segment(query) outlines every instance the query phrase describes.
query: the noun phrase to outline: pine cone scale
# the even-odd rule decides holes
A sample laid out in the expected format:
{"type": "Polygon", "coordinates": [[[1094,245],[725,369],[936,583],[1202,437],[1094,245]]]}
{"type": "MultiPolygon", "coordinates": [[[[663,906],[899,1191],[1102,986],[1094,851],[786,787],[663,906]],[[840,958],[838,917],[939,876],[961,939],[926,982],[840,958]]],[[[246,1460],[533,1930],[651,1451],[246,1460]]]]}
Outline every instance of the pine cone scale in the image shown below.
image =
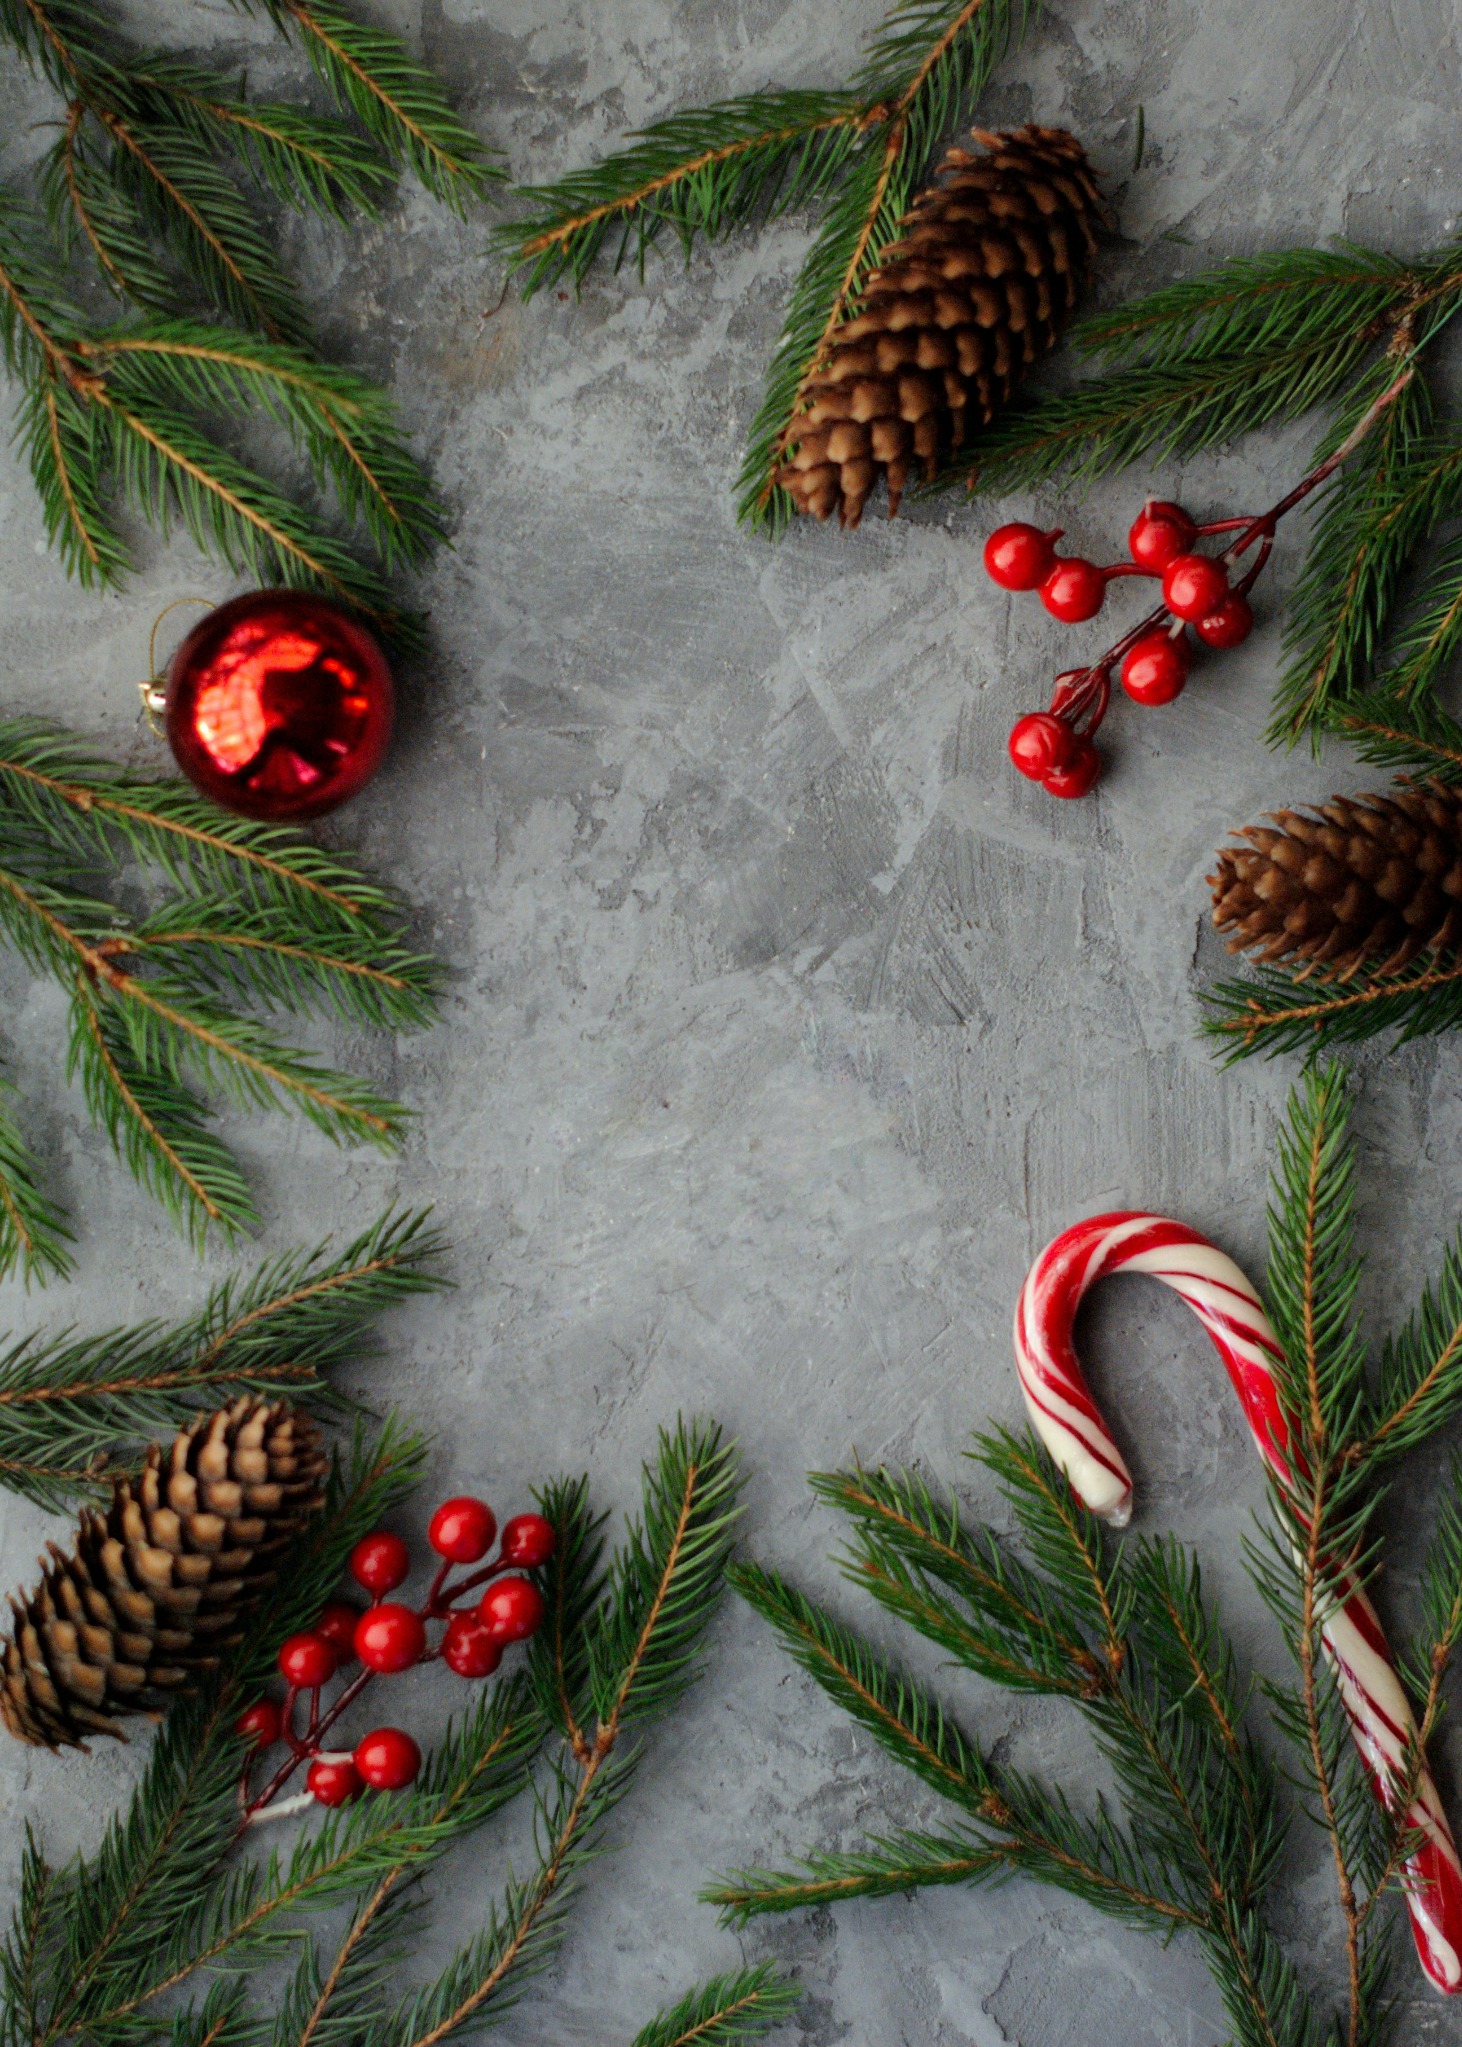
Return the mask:
{"type": "Polygon", "coordinates": [[[1297,962],[1299,978],[1346,980],[1363,966],[1384,974],[1398,971],[1423,953],[1448,950],[1462,940],[1462,793],[1436,783],[1400,784],[1388,795],[1334,798],[1314,815],[1289,811],[1277,814],[1271,824],[1246,827],[1239,836],[1247,843],[1222,849],[1211,882],[1216,927],[1227,934],[1231,951],[1253,951],[1261,963],[1297,962]]]}
{"type": "Polygon", "coordinates": [[[192,1688],[241,1637],[249,1612],[267,1588],[323,1496],[325,1457],[315,1425],[283,1404],[245,1397],[181,1433],[166,1454],[154,1445],[137,1477],[117,1480],[107,1511],[83,1511],[72,1551],[50,1545],[40,1584],[26,1598],[12,1598],[13,1630],[0,1647],[0,1718],[18,1739],[53,1749],[81,1745],[92,1734],[122,1735],[119,1715],[159,1709],[173,1695],[192,1688]]]}
{"type": "Polygon", "coordinates": [[[915,465],[927,481],[967,436],[972,420],[985,425],[1008,399],[1020,374],[1051,346],[1080,295],[1105,209],[1080,144],[1064,131],[1030,126],[1007,134],[974,131],[986,154],[950,148],[933,182],[916,198],[877,267],[864,281],[862,309],[839,327],[799,397],[803,406],[775,477],[802,512],[856,526],[880,475],[886,480],[891,517],[915,465]],[[873,429],[864,441],[839,436],[841,421],[873,429]]]}

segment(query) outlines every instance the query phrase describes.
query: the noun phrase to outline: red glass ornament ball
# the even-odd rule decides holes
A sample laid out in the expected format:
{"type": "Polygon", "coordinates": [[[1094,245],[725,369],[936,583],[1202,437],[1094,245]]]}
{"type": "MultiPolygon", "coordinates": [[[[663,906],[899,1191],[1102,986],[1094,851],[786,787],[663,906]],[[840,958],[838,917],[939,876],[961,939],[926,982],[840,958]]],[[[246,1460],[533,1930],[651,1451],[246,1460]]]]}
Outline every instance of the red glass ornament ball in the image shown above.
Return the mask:
{"type": "Polygon", "coordinates": [[[463,1565],[478,1562],[487,1554],[497,1530],[496,1516],[484,1501],[470,1496],[458,1496],[445,1501],[436,1509],[429,1524],[428,1539],[433,1549],[446,1560],[463,1565]]]}
{"type": "Polygon", "coordinates": [[[1051,615],[1065,623],[1080,623],[1092,617],[1101,609],[1105,597],[1107,578],[1099,566],[1081,557],[1071,557],[1057,561],[1039,588],[1041,601],[1051,615]]]}
{"type": "Polygon", "coordinates": [[[1028,714],[1017,721],[1010,735],[1008,749],[1012,763],[1021,774],[1039,781],[1064,764],[1071,752],[1075,736],[1063,720],[1048,711],[1028,714]]]}
{"type": "Polygon", "coordinates": [[[352,1660],[354,1656],[353,1638],[355,1629],[361,1614],[360,1608],[345,1600],[332,1600],[327,1603],[314,1625],[313,1632],[323,1637],[335,1652],[338,1662],[343,1664],[352,1660]]]}
{"type": "Polygon", "coordinates": [[[1070,760],[1063,768],[1048,775],[1044,780],[1044,786],[1050,795],[1067,800],[1083,797],[1093,787],[1101,772],[1101,757],[1093,743],[1085,737],[1079,737],[1070,760]]]}
{"type": "Polygon", "coordinates": [[[395,1589],[406,1579],[410,1568],[410,1554],[401,1537],[386,1531],[376,1531],[361,1540],[350,1553],[349,1570],[363,1588],[378,1596],[395,1589]]]}
{"type": "Polygon", "coordinates": [[[381,1727],[364,1736],[354,1749],[354,1766],[365,1783],[375,1790],[394,1790],[403,1788],[414,1781],[421,1767],[421,1752],[415,1740],[403,1730],[392,1727],[381,1727]]]}
{"type": "Polygon", "coordinates": [[[1187,653],[1181,641],[1163,631],[1148,634],[1134,645],[1125,658],[1121,673],[1122,686],[1132,700],[1146,708],[1168,704],[1180,694],[1187,680],[1189,664],[1187,653]]]}
{"type": "Polygon", "coordinates": [[[1213,557],[1190,553],[1177,556],[1164,571],[1162,590],[1164,604],[1178,618],[1194,623],[1216,610],[1229,593],[1227,572],[1222,563],[1213,557]]]}
{"type": "Polygon", "coordinates": [[[541,1626],[546,1610],[544,1599],[537,1586],[527,1579],[507,1576],[487,1589],[477,1610],[482,1624],[501,1641],[512,1642],[528,1639],[541,1626]]]}
{"type": "Polygon", "coordinates": [[[336,1670],[338,1661],[335,1649],[321,1634],[306,1631],[288,1638],[279,1650],[277,1658],[278,1668],[287,1682],[298,1689],[314,1689],[326,1683],[336,1670]]]}
{"type": "Polygon", "coordinates": [[[1129,554],[1135,566],[1160,575],[1177,556],[1190,552],[1198,536],[1198,527],[1184,507],[1170,501],[1149,500],[1129,530],[1129,554]]]}
{"type": "Polygon", "coordinates": [[[1243,595],[1232,591],[1215,610],[1195,622],[1194,630],[1205,644],[1216,649],[1229,649],[1242,644],[1252,632],[1254,620],[1250,604],[1243,595]]]}
{"type": "Polygon", "coordinates": [[[525,1513],[513,1517],[504,1525],[500,1548],[503,1560],[520,1568],[536,1568],[545,1564],[553,1557],[556,1547],[556,1532],[551,1522],[539,1513],[525,1513]]]}
{"type": "Polygon", "coordinates": [[[1054,546],[1060,531],[1046,532],[1026,522],[1012,522],[995,529],[985,543],[983,558],[986,571],[997,584],[1009,591],[1023,592],[1038,588],[1047,579],[1055,560],[1054,546]]]}
{"type": "Polygon", "coordinates": [[[316,817],[353,797],[377,771],[389,746],[394,714],[394,687],[385,655],[368,628],[341,607],[311,592],[272,590],[247,594],[217,608],[188,634],[170,661],[166,679],[167,736],[180,768],[203,793],[245,816],[275,822],[316,817]]]}
{"type": "Polygon", "coordinates": [[[353,1761],[316,1759],[310,1767],[306,1781],[308,1789],[318,1803],[327,1807],[341,1806],[358,1796],[363,1788],[362,1778],[353,1761]]]}
{"type": "Polygon", "coordinates": [[[282,1715],[280,1705],[272,1699],[262,1698],[246,1709],[235,1721],[235,1732],[260,1749],[271,1746],[279,1740],[282,1730],[282,1715]]]}
{"type": "Polygon", "coordinates": [[[354,1641],[355,1653],[368,1668],[378,1673],[391,1674],[411,1668],[420,1661],[426,1646],[425,1626],[419,1614],[402,1604],[386,1602],[374,1606],[361,1616],[356,1627],[354,1641]]]}
{"type": "Polygon", "coordinates": [[[501,1663],[504,1645],[502,1638],[491,1631],[474,1613],[454,1613],[449,1620],[441,1644],[442,1659],[455,1674],[466,1679],[479,1679],[492,1674],[501,1663]]]}

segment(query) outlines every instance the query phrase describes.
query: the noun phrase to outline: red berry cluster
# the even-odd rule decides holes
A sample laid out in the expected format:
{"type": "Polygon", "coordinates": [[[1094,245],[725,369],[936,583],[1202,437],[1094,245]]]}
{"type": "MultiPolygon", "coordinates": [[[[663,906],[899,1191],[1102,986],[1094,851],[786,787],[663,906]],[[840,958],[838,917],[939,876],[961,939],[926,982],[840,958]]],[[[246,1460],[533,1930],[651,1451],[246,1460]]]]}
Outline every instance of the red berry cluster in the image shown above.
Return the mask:
{"type": "Polygon", "coordinates": [[[1272,517],[1221,520],[1200,526],[1181,505],[1150,499],[1129,530],[1129,560],[1107,566],[1055,553],[1061,530],[1044,531],[1023,521],[1004,525],[991,534],[984,548],[984,565],[993,580],[1009,591],[1037,590],[1048,612],[1065,623],[1082,623],[1101,610],[1109,582],[1134,575],[1161,581],[1162,604],[1091,667],[1059,675],[1048,711],[1024,715],[1013,728],[1008,749],[1015,767],[1059,798],[1084,796],[1100,775],[1101,761],[1092,738],[1108,708],[1112,672],[1119,666],[1122,687],[1137,704],[1150,707],[1169,703],[1181,693],[1189,672],[1188,627],[1206,646],[1231,649],[1247,639],[1254,621],[1247,594],[1264,565],[1272,543],[1272,517]],[[1237,531],[1240,537],[1218,558],[1195,550],[1199,537],[1237,531]],[[1261,543],[1256,559],[1242,580],[1232,585],[1229,573],[1239,554],[1257,538],[1261,543]]]}
{"type": "Polygon", "coordinates": [[[396,1726],[376,1728],[347,1752],[327,1750],[324,1737],[375,1675],[395,1675],[438,1658],[460,1677],[479,1680],[496,1670],[508,1645],[531,1637],[544,1621],[545,1601],[537,1583],[520,1573],[543,1566],[553,1557],[557,1539],[551,1522],[535,1512],[514,1516],[500,1530],[488,1504],[465,1495],[445,1501],[431,1517],[427,1539],[441,1561],[420,1608],[390,1598],[410,1574],[411,1554],[401,1537],[380,1529],[357,1543],[347,1564],[352,1577],[372,1598],[366,1608],[344,1598],[328,1601],[312,1628],[286,1639],[276,1658],[286,1689],[282,1702],[262,1697],[238,1718],[236,1731],[250,1741],[254,1753],[282,1742],[289,1754],[260,1792],[243,1800],[248,1819],[262,1815],[297,1768],[308,1763],[307,1798],[325,1806],[341,1806],[365,1789],[396,1790],[411,1784],[421,1767],[421,1751],[412,1736],[396,1726]],[[322,1689],[354,1662],[362,1667],[330,1705],[322,1710],[322,1689]],[[428,1625],[445,1622],[436,1646],[429,1646],[428,1625]],[[300,1698],[306,1701],[304,1727],[295,1726],[300,1698]],[[453,1568],[483,1566],[452,1582],[453,1568]],[[496,1537],[497,1555],[484,1565],[496,1537]]]}

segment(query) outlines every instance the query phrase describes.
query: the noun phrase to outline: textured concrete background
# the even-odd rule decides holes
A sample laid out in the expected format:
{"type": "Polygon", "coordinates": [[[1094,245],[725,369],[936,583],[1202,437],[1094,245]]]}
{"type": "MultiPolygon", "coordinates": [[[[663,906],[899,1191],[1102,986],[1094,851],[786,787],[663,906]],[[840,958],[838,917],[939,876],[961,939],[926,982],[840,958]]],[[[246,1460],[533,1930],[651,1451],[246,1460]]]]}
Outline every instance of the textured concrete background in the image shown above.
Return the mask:
{"type": "MultiPolygon", "coordinates": [[[[1368,780],[1347,757],[1281,760],[1259,744],[1299,536],[1287,527],[1262,592],[1260,631],[1162,714],[1117,706],[1100,794],[1062,807],[1007,771],[1003,735],[1073,648],[1031,600],[1009,604],[979,573],[980,511],[930,508],[852,536],[803,529],[777,549],[737,532],[728,485],[810,223],[800,218],[636,280],[596,273],[581,298],[502,303],[483,216],[461,225],[408,188],[385,223],[356,237],[287,229],[331,346],[391,381],[454,509],[455,547],[424,582],[439,658],[417,678],[394,762],[330,833],[400,879],[456,973],[443,1027],[424,1040],[350,1046],[422,1112],[400,1162],[342,1153],[278,1118],[231,1128],[261,1191],[269,1251],[363,1223],[390,1200],[432,1201],[457,1247],[455,1293],[399,1316],[354,1384],[438,1431],[433,1485],[480,1488],[510,1509],[541,1474],[588,1466],[601,1503],[628,1505],[657,1424],[680,1408],[710,1410],[743,1440],[751,1475],[747,1544],[859,1613],[825,1558],[838,1531],[806,1495],[803,1472],[847,1457],[910,1459],[963,1484],[962,1450],[984,1418],[1019,1419],[1006,1326],[1025,1263],[1058,1226],[1112,1202],[1175,1211],[1256,1265],[1272,1136],[1289,1067],[1218,1072],[1194,1035],[1193,983],[1213,966],[1202,877],[1226,828],[1270,804],[1368,780]]],[[[1320,0],[1268,11],[1241,0],[1060,0],[987,98],[983,118],[1071,122],[1113,180],[1123,232],[1101,288],[1112,297],[1230,252],[1345,234],[1410,249],[1451,230],[1462,196],[1454,151],[1462,25],[1458,0],[1320,0]],[[1137,104],[1146,107],[1147,162],[1129,177],[1137,104]]],[[[841,1843],[932,1807],[825,1704],[742,1610],[718,1624],[709,1676],[655,1748],[586,1891],[564,1958],[502,2030],[509,2043],[626,2041],[657,2003],[737,1955],[693,1892],[710,1869],[841,1843]]],[[[795,1962],[810,1999],[790,2038],[821,2047],[1053,2047],[1072,2039],[1202,2047],[1225,2031],[1201,1966],[1023,1883],[993,1894],[933,1893],[754,1930],[744,1948],[795,1962]]],[[[877,0],[393,0],[380,14],[416,41],[522,178],[585,164],[632,124],[708,96],[845,77],[877,0]]],[[[1087,1347],[1133,1448],[1145,1524],[1197,1540],[1240,1636],[1267,1667],[1274,1647],[1237,1557],[1260,1477],[1215,1359],[1178,1303],[1123,1280],[1093,1310],[1087,1347]]],[[[142,765],[163,764],[134,699],[152,615],[174,595],[232,587],[185,545],[139,540],[143,568],[123,598],[79,594],[47,553],[27,479],[0,460],[0,598],[8,707],[61,716],[142,765]]],[[[4,1047],[82,1225],[76,1284],[2,1306],[16,1328],[172,1313],[197,1299],[208,1277],[107,1152],[57,1075],[59,1005],[3,955],[4,1047]]],[[[1405,1304],[1454,1228],[1462,1068],[1453,1042],[1365,1063],[1360,1103],[1368,1305],[1383,1320],[1405,1304]]],[[[1038,506],[1109,555],[1149,484],[1208,514],[1266,503],[1304,467],[1303,432],[1038,506]]],[[[139,1764],[139,1749],[65,1762],[0,1752],[5,1882],[23,1814],[60,1850],[89,1840],[139,1764]]],[[[1086,1793],[1102,1774],[1068,1720],[950,1680],[972,1728],[1086,1793]]],[[[301,70],[220,0],[155,0],[129,17],[181,45],[236,55],[258,85],[299,85],[301,70]]],[[[1319,1980],[1338,1981],[1324,1864],[1299,1842],[1286,1907],[1319,1980]]],[[[419,1962],[468,1929],[498,1864],[480,1846],[457,1870],[419,1962]]],[[[33,155],[50,103],[5,65],[4,171],[33,155]]],[[[0,1502],[0,1582],[29,1573],[45,1517],[0,1502]]],[[[1462,2041],[1462,2017],[1422,1991],[1406,1963],[1407,2040],[1462,2041]]],[[[1401,1616],[1424,1525],[1397,1527],[1389,1610],[1401,1616]]],[[[417,1725],[446,1710],[439,1676],[401,1706],[417,1725]]]]}

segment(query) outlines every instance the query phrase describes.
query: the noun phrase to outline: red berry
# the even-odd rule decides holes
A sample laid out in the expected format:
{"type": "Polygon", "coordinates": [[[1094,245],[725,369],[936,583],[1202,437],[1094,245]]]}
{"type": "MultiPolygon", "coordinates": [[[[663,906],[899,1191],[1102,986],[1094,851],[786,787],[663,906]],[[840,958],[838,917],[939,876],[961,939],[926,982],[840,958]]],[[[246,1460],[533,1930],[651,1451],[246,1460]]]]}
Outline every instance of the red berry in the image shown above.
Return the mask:
{"type": "Polygon", "coordinates": [[[1054,544],[1059,534],[1045,532],[1027,522],[1012,522],[996,529],[986,541],[983,556],[985,570],[1000,586],[1009,591],[1028,591],[1039,587],[1050,573],[1055,559],[1054,544]]]}
{"type": "Polygon", "coordinates": [[[1081,798],[1093,787],[1101,772],[1101,758],[1096,748],[1089,739],[1082,737],[1077,740],[1072,758],[1068,765],[1044,778],[1044,786],[1051,795],[1064,799],[1081,798]]]}
{"type": "Polygon", "coordinates": [[[546,1610],[544,1599],[537,1586],[527,1579],[509,1576],[486,1589],[477,1611],[481,1621],[501,1642],[521,1641],[532,1635],[542,1623],[546,1610]]]}
{"type": "Polygon", "coordinates": [[[1121,673],[1122,686],[1132,700],[1146,707],[1156,707],[1170,702],[1180,694],[1186,682],[1189,664],[1186,650],[1181,641],[1162,631],[1154,631],[1137,642],[1126,656],[1121,673]]]}
{"type": "Polygon", "coordinates": [[[308,1632],[294,1635],[286,1640],[278,1652],[277,1661],[279,1670],[289,1684],[299,1689],[315,1689],[327,1682],[336,1670],[338,1658],[332,1644],[318,1633],[308,1632]]]}
{"type": "Polygon", "coordinates": [[[1129,552],[1134,565],[1159,575],[1177,557],[1190,551],[1199,534],[1196,524],[1184,508],[1170,501],[1149,500],[1129,530],[1129,552]]]}
{"type": "Polygon", "coordinates": [[[556,1532],[551,1521],[535,1512],[513,1516],[503,1527],[500,1550],[503,1561],[521,1568],[535,1568],[546,1564],[554,1554],[556,1547],[556,1532]]]}
{"type": "Polygon", "coordinates": [[[362,1539],[354,1548],[349,1559],[349,1569],[359,1584],[377,1597],[393,1590],[405,1580],[410,1568],[410,1556],[404,1541],[397,1535],[384,1531],[377,1531],[362,1539]]]}
{"type": "Polygon", "coordinates": [[[354,1749],[354,1767],[367,1785],[376,1790],[396,1790],[409,1785],[418,1774],[422,1759],[418,1744],[407,1732],[393,1727],[383,1727],[366,1734],[354,1749]]]}
{"type": "Polygon", "coordinates": [[[360,1617],[355,1630],[354,1645],[356,1654],[367,1667],[379,1673],[395,1673],[408,1669],[420,1661],[426,1646],[425,1628],[421,1617],[412,1609],[400,1604],[388,1602],[375,1605],[360,1617]]]}
{"type": "Polygon", "coordinates": [[[354,1659],[353,1636],[362,1610],[347,1600],[331,1600],[325,1605],[312,1631],[324,1638],[336,1653],[338,1663],[343,1664],[354,1659]]]}
{"type": "Polygon", "coordinates": [[[327,1807],[338,1807],[356,1797],[363,1788],[361,1776],[352,1760],[316,1760],[310,1767],[307,1777],[307,1787],[318,1803],[327,1807]]]}
{"type": "Polygon", "coordinates": [[[1012,729],[1008,745],[1011,760],[1018,771],[1029,778],[1039,780],[1062,765],[1069,756],[1074,740],[1072,730],[1063,720],[1048,711],[1024,715],[1012,729]]]}
{"type": "Polygon", "coordinates": [[[466,1679],[482,1678],[492,1674],[501,1663],[504,1645],[502,1639],[483,1624],[476,1613],[462,1612],[450,1616],[441,1644],[442,1659],[455,1674],[466,1679]]]}
{"type": "Polygon", "coordinates": [[[1251,633],[1253,626],[1253,614],[1248,599],[1233,591],[1210,613],[1195,622],[1194,629],[1200,639],[1208,646],[1221,649],[1233,648],[1243,643],[1251,633]]]}
{"type": "Polygon", "coordinates": [[[433,1549],[446,1560],[464,1565],[478,1562],[487,1554],[497,1530],[496,1517],[484,1501],[470,1496],[458,1496],[445,1501],[436,1509],[429,1524],[428,1539],[433,1549]]]}
{"type": "Polygon", "coordinates": [[[1040,587],[1041,602],[1053,616],[1066,623],[1079,623],[1092,617],[1102,608],[1107,580],[1100,567],[1083,558],[1072,557],[1058,560],[1040,587]]]}
{"type": "Polygon", "coordinates": [[[239,1715],[235,1723],[235,1732],[250,1741],[254,1746],[262,1748],[271,1746],[279,1740],[282,1729],[282,1715],[280,1706],[273,1699],[261,1698],[239,1715]]]}
{"type": "Polygon", "coordinates": [[[1177,556],[1164,571],[1162,590],[1164,604],[1178,618],[1194,623],[1217,609],[1228,594],[1228,576],[1223,564],[1215,558],[1189,553],[1177,556]]]}

